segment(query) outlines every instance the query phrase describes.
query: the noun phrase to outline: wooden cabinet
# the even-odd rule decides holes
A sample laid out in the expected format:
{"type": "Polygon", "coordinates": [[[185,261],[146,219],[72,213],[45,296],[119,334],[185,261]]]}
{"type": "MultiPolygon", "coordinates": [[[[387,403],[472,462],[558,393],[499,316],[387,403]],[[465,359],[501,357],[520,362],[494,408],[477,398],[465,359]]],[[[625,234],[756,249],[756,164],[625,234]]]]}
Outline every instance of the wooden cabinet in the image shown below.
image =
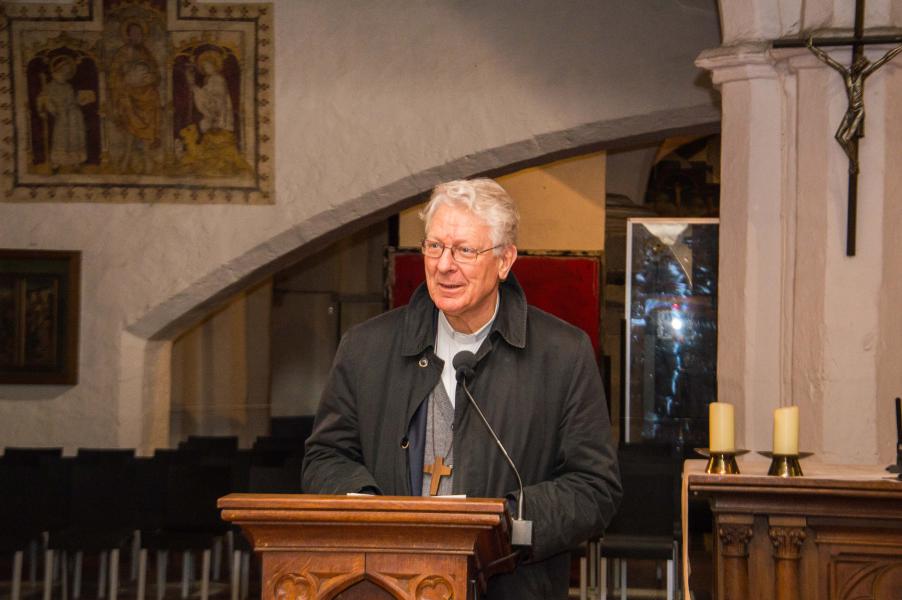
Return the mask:
{"type": "Polygon", "coordinates": [[[894,479],[881,467],[858,467],[803,464],[806,477],[788,479],[766,476],[767,463],[742,464],[743,475],[705,475],[703,461],[687,461],[684,472],[687,494],[708,499],[714,516],[714,549],[715,597],[724,600],[736,600],[774,598],[778,600],[902,600],[902,482],[894,479]]]}

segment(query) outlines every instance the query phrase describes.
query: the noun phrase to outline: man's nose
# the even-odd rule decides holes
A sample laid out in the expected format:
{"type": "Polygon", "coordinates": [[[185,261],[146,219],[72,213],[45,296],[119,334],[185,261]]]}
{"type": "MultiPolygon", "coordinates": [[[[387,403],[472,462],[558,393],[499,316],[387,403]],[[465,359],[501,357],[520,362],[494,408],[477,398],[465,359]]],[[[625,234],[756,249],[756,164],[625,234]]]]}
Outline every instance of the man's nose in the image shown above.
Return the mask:
{"type": "Polygon", "coordinates": [[[446,247],[444,251],[438,260],[438,269],[443,272],[453,271],[457,268],[457,264],[453,258],[451,247],[446,247]]]}

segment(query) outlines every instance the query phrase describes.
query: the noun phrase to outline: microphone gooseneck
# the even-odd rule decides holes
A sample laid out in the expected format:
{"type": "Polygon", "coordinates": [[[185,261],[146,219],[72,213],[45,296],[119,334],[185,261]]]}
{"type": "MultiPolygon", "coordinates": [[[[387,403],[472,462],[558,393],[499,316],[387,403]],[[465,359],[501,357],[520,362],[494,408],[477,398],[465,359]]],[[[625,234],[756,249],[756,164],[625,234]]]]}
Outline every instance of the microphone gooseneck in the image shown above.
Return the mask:
{"type": "Polygon", "coordinates": [[[523,520],[524,488],[520,474],[513,460],[491,426],[477,402],[470,392],[467,384],[475,375],[476,356],[470,351],[460,351],[453,357],[452,364],[456,372],[456,378],[461,384],[465,394],[508,463],[516,476],[519,488],[519,493],[517,501],[517,516],[512,526],[512,544],[518,546],[530,546],[532,537],[532,522],[523,520]]]}

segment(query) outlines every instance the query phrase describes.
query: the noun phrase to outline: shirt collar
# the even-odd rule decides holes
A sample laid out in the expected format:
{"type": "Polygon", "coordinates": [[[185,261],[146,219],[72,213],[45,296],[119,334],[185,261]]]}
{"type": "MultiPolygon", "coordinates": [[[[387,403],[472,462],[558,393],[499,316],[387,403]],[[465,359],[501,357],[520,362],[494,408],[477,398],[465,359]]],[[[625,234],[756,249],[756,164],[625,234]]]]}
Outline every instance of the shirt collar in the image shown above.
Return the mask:
{"type": "MultiPolygon", "coordinates": [[[[403,327],[402,356],[416,356],[435,344],[438,311],[428,294],[425,282],[415,290],[406,309],[403,327]]],[[[495,318],[492,322],[490,335],[497,332],[509,345],[518,348],[526,348],[526,338],[527,305],[525,295],[515,276],[511,272],[499,287],[499,302],[495,318]]]]}
{"type": "Polygon", "coordinates": [[[438,311],[438,329],[453,340],[460,343],[469,343],[478,340],[482,340],[490,333],[489,329],[497,316],[500,304],[500,291],[496,298],[496,303],[493,314],[489,320],[477,331],[470,333],[457,332],[450,323],[445,315],[442,311],[438,311]]]}

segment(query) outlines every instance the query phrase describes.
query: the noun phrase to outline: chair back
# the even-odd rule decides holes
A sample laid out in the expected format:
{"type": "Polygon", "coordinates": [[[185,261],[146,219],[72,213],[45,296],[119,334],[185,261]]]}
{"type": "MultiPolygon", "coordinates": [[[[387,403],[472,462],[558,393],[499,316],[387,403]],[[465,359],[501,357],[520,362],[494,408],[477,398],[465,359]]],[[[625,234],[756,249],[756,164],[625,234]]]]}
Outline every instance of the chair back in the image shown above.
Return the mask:
{"type": "Polygon", "coordinates": [[[174,464],[169,467],[167,476],[166,497],[166,515],[163,529],[170,531],[217,533],[224,533],[228,528],[228,524],[221,520],[216,500],[232,491],[232,468],[228,466],[193,464],[174,464]]]}
{"type": "Polygon", "coordinates": [[[305,416],[273,417],[271,420],[270,429],[272,437],[285,438],[289,438],[304,441],[312,433],[315,417],[311,415],[303,415],[305,416]]]}
{"type": "Polygon", "coordinates": [[[618,449],[623,495],[619,510],[608,527],[606,534],[623,534],[633,536],[657,536],[673,538],[679,530],[677,521],[679,489],[679,457],[672,453],[669,446],[628,446],[618,449]]]}
{"type": "Polygon", "coordinates": [[[0,457],[0,462],[5,464],[28,465],[35,466],[39,465],[43,462],[50,460],[59,459],[62,455],[62,447],[6,447],[2,457],[0,457]]]}

